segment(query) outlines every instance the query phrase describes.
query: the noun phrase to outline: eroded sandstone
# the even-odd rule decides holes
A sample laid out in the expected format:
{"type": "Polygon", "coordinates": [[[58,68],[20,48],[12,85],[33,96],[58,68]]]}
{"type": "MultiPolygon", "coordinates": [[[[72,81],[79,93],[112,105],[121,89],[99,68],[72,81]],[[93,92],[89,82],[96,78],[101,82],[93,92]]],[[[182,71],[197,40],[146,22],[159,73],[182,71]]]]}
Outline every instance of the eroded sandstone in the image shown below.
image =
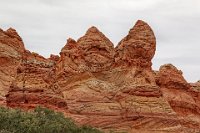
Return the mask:
{"type": "Polygon", "coordinates": [[[26,109],[30,109],[39,105],[51,108],[58,111],[62,111],[65,115],[74,119],[78,124],[95,126],[105,131],[110,130],[143,133],[194,133],[200,132],[200,98],[199,83],[189,84],[184,78],[181,71],[171,64],[162,65],[159,71],[153,71],[151,62],[156,50],[156,38],[151,28],[146,22],[139,20],[129,32],[127,36],[120,41],[116,48],[110,40],[101,32],[95,27],[89,28],[85,35],[76,41],[76,40],[69,38],[66,44],[62,49],[59,56],[53,54],[47,59],[38,54],[25,49],[22,39],[15,30],[11,28],[6,31],[0,30],[0,104],[12,107],[20,107],[26,109]]]}

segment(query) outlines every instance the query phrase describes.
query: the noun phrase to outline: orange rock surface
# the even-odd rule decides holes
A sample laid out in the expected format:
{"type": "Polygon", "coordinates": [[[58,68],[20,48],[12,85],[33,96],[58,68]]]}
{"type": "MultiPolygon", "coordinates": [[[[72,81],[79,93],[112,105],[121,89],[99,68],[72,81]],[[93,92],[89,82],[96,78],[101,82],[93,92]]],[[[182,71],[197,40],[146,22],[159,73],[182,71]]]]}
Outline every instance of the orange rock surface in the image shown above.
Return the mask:
{"type": "Polygon", "coordinates": [[[89,125],[99,128],[105,131],[124,131],[132,133],[196,133],[200,132],[200,82],[189,84],[184,78],[181,71],[171,64],[162,65],[159,71],[153,71],[151,61],[154,56],[156,49],[156,39],[152,30],[148,24],[138,19],[135,25],[129,32],[127,36],[122,39],[115,48],[113,44],[108,38],[95,27],[89,28],[85,35],[76,41],[70,38],[67,40],[67,44],[61,49],[60,56],[52,55],[47,59],[36,53],[26,50],[22,40],[15,30],[11,28],[6,31],[0,30],[0,105],[6,105],[10,107],[19,107],[25,109],[31,109],[39,105],[63,112],[67,116],[75,120],[78,124],[89,125]]]}

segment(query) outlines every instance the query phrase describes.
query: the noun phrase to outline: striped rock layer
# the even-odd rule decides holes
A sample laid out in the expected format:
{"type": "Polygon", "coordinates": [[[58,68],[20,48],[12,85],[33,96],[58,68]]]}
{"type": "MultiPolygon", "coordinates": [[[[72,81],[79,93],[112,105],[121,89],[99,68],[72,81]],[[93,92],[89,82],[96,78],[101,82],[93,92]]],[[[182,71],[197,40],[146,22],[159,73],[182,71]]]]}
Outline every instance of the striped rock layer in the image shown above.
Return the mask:
{"type": "Polygon", "coordinates": [[[133,28],[129,31],[128,35],[121,40],[115,48],[113,44],[108,38],[95,27],[89,28],[85,35],[76,41],[70,38],[67,40],[67,44],[61,49],[60,56],[52,55],[48,59],[43,57],[38,54],[25,49],[23,41],[16,31],[11,28],[6,31],[0,30],[0,105],[12,107],[19,107],[25,109],[31,109],[39,105],[63,112],[67,116],[75,120],[78,124],[94,126],[106,132],[111,130],[118,131],[123,131],[133,133],[196,133],[200,132],[200,86],[199,82],[189,84],[184,78],[181,71],[171,64],[167,64],[160,67],[159,71],[152,70],[152,63],[151,61],[154,56],[156,49],[156,39],[152,30],[148,24],[143,21],[138,20],[133,28]]]}

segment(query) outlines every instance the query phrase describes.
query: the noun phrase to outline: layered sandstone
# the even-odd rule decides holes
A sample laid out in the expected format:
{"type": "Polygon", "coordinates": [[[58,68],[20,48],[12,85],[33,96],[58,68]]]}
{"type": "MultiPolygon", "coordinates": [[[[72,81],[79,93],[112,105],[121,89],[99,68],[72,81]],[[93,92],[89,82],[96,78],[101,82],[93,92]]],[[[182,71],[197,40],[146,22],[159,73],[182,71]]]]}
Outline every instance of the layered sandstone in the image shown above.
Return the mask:
{"type": "Polygon", "coordinates": [[[191,128],[198,129],[199,129],[200,125],[200,116],[199,118],[200,112],[199,95],[200,93],[194,90],[188,82],[187,84],[187,82],[182,75],[182,72],[179,70],[174,66],[170,64],[166,64],[166,65],[161,66],[159,71],[158,74],[158,81],[157,81],[164,98],[168,101],[173,110],[175,111],[182,126],[185,130],[185,132],[194,132],[196,131],[191,128]]]}
{"type": "Polygon", "coordinates": [[[129,65],[139,66],[143,68],[147,68],[151,69],[151,64],[152,66],[151,60],[153,57],[155,53],[156,47],[156,40],[154,34],[152,30],[148,24],[140,20],[138,20],[135,25],[129,32],[129,33],[126,37],[121,40],[116,48],[116,55],[115,59],[119,65],[123,65],[122,64],[126,66],[129,65]]]}
{"type": "Polygon", "coordinates": [[[55,81],[55,70],[54,66],[55,64],[54,60],[48,60],[41,56],[36,53],[32,53],[26,50],[21,61],[20,65],[17,70],[17,74],[10,87],[9,93],[7,95],[7,105],[13,107],[33,108],[39,105],[42,105],[46,107],[55,108],[67,108],[67,105],[64,99],[53,90],[55,90],[55,86],[53,86],[53,85],[55,81]]]}
{"type": "Polygon", "coordinates": [[[0,104],[3,105],[8,104],[6,105],[14,107],[17,106],[21,106],[29,108],[37,106],[39,104],[46,105],[47,107],[51,105],[56,106],[67,108],[66,103],[62,97],[58,95],[58,97],[53,91],[52,83],[53,77],[55,72],[53,67],[55,64],[56,57],[51,56],[49,60],[41,56],[36,53],[32,53],[27,50],[25,50],[23,42],[21,38],[18,34],[13,28],[10,28],[6,31],[0,30],[0,104]],[[4,98],[8,97],[7,100],[4,98]]]}
{"type": "Polygon", "coordinates": [[[129,32],[127,36],[120,41],[116,48],[110,40],[101,32],[95,27],[89,28],[85,35],[76,41],[76,40],[69,38],[66,45],[61,49],[60,56],[52,55],[47,59],[35,53],[25,50],[22,39],[13,28],[6,31],[0,30],[0,59],[1,63],[0,68],[1,72],[0,79],[0,90],[1,94],[0,103],[5,104],[11,107],[19,107],[27,109],[33,108],[39,105],[47,107],[64,112],[65,115],[72,118],[78,123],[84,125],[84,124],[94,126],[105,131],[110,130],[143,133],[194,133],[200,132],[200,98],[199,83],[193,84],[189,84],[184,78],[181,71],[171,64],[161,66],[159,71],[153,71],[151,62],[156,50],[156,41],[154,33],[148,24],[143,21],[139,20],[129,32]]]}
{"type": "Polygon", "coordinates": [[[22,59],[22,56],[25,50],[23,42],[21,38],[15,30],[11,28],[10,28],[6,31],[4,31],[0,29],[0,99],[5,100],[5,95],[7,94],[9,89],[12,82],[15,78],[18,66],[19,66],[22,59]]]}

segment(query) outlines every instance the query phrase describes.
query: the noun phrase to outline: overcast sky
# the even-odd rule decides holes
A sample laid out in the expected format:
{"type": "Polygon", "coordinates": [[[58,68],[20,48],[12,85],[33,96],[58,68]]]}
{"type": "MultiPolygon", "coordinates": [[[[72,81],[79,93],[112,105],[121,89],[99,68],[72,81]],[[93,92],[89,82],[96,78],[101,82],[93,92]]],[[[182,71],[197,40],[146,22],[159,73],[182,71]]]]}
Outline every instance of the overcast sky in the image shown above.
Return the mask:
{"type": "Polygon", "coordinates": [[[200,4],[200,0],[0,0],[0,28],[5,30],[10,27],[15,28],[23,39],[26,48],[47,57],[52,53],[55,54],[59,54],[60,50],[66,43],[66,39],[70,37],[76,39],[84,35],[87,29],[93,25],[97,27],[101,31],[116,45],[128,33],[129,29],[133,27],[136,21],[139,19],[146,21],[153,29],[157,39],[157,49],[156,54],[153,60],[153,69],[158,70],[160,65],[168,63],[174,64],[177,68],[182,70],[185,77],[189,82],[195,82],[200,79],[200,4]]]}

